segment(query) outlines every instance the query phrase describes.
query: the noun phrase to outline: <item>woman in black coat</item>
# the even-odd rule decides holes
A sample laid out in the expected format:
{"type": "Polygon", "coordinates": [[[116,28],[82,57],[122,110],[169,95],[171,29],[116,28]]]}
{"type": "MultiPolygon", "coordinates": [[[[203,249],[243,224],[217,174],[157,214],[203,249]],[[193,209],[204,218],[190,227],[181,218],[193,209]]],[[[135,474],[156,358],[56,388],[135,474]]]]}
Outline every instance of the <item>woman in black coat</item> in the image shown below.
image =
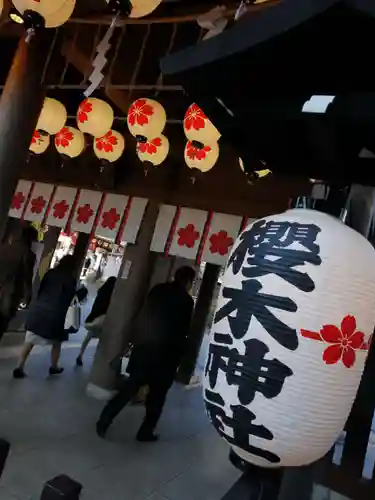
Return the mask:
{"type": "Polygon", "coordinates": [[[73,256],[69,255],[63,257],[57,267],[47,272],[42,281],[39,290],[37,298],[31,305],[27,315],[26,326],[26,334],[25,343],[20,358],[19,363],[13,374],[14,378],[25,378],[24,367],[26,362],[32,350],[35,345],[51,345],[51,366],[49,371],[50,375],[55,375],[63,373],[63,369],[58,366],[61,350],[61,346],[62,342],[68,340],[68,333],[65,329],[65,321],[67,312],[75,295],[77,286],[76,269],[76,262],[73,256]]]}

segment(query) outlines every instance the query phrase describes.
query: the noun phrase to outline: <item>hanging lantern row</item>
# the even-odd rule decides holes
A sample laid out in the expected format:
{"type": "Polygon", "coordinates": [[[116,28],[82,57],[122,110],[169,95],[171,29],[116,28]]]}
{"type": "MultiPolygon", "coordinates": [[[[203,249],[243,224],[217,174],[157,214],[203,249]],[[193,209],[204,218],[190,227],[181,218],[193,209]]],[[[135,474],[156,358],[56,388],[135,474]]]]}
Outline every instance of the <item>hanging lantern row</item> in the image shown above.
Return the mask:
{"type": "Polygon", "coordinates": [[[76,0],[12,0],[14,5],[24,22],[31,27],[37,27],[56,28],[66,23],[73,13],[76,4],[76,0]]]}

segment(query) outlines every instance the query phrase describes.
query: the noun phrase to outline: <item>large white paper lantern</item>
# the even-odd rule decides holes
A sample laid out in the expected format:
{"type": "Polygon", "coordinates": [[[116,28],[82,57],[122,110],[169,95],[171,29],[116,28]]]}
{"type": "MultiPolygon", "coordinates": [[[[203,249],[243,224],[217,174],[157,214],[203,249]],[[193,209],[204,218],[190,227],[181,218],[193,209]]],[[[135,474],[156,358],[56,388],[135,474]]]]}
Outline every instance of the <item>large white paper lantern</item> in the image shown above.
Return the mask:
{"type": "Polygon", "coordinates": [[[129,15],[130,18],[140,18],[146,16],[150,14],[161,4],[162,0],[129,0],[132,6],[131,11],[129,15]]]}
{"type": "Polygon", "coordinates": [[[218,142],[221,136],[220,132],[216,128],[197,104],[193,103],[186,112],[184,119],[184,132],[189,141],[195,141],[204,145],[218,142]]]}
{"type": "Polygon", "coordinates": [[[76,0],[13,0],[13,3],[16,9],[23,15],[28,10],[36,12],[44,18],[46,28],[55,28],[65,23],[71,16],[75,8],[76,0]]]}
{"type": "Polygon", "coordinates": [[[264,169],[257,170],[252,172],[246,172],[245,167],[243,160],[239,157],[238,159],[239,163],[241,169],[249,179],[250,180],[257,180],[272,174],[271,170],[266,168],[264,169]]]}
{"type": "Polygon", "coordinates": [[[219,157],[219,147],[218,143],[214,143],[209,145],[205,145],[202,148],[195,145],[195,143],[189,141],[186,145],[184,155],[187,166],[192,169],[197,169],[202,172],[207,172],[212,169],[215,165],[219,157]]]}
{"type": "Polygon", "coordinates": [[[161,136],[143,143],[137,143],[137,154],[139,158],[142,162],[148,162],[156,166],[157,166],[164,162],[168,155],[170,146],[169,141],[163,134],[161,136]]]}
{"type": "Polygon", "coordinates": [[[36,154],[42,154],[46,151],[49,146],[50,142],[50,136],[47,134],[43,134],[38,130],[36,130],[33,135],[31,143],[29,147],[30,151],[36,154]]]}
{"type": "Polygon", "coordinates": [[[129,109],[127,120],[128,127],[131,134],[140,142],[146,142],[147,139],[153,139],[160,136],[165,127],[167,118],[165,110],[161,104],[154,100],[146,98],[141,98],[132,103],[129,109]]]}
{"type": "Polygon", "coordinates": [[[112,163],[116,161],[120,158],[124,151],[125,147],[125,141],[123,136],[118,132],[114,130],[110,130],[106,135],[100,138],[96,138],[94,141],[94,151],[96,156],[100,159],[105,160],[112,163]]]}
{"type": "Polygon", "coordinates": [[[37,123],[37,130],[41,130],[51,135],[57,134],[64,126],[67,120],[67,112],[65,107],[62,103],[55,99],[49,98],[47,97],[44,101],[43,107],[37,123]]]}
{"type": "Polygon", "coordinates": [[[80,105],[77,114],[77,121],[78,127],[81,131],[81,132],[89,134],[97,138],[105,136],[112,127],[114,119],[114,112],[110,105],[105,101],[95,98],[86,98],[80,105]]]}
{"type": "Polygon", "coordinates": [[[67,126],[62,129],[55,137],[55,145],[57,150],[61,155],[66,156],[70,158],[75,158],[79,156],[83,151],[85,147],[85,141],[84,136],[82,132],[72,127],[67,126]]]}
{"type": "Polygon", "coordinates": [[[224,276],[211,335],[205,381],[205,398],[208,414],[216,429],[232,446],[236,454],[246,461],[264,467],[303,466],[320,459],[331,449],[344,427],[360,383],[375,323],[375,250],[364,237],[330,215],[303,209],[293,209],[255,222],[245,229],[234,244],[224,276]]]}

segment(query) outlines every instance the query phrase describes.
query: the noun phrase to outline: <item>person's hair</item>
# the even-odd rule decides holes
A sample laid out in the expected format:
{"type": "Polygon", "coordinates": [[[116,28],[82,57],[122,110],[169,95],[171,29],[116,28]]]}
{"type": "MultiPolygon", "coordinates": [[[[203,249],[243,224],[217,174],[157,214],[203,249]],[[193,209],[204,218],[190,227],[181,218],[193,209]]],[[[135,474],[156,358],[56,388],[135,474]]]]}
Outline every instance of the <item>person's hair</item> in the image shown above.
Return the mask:
{"type": "Polygon", "coordinates": [[[108,293],[112,293],[113,290],[117,280],[117,278],[113,276],[110,276],[100,288],[100,291],[103,292],[108,293]]]}
{"type": "Polygon", "coordinates": [[[76,267],[76,260],[74,256],[70,255],[66,255],[62,257],[57,266],[60,270],[65,270],[68,272],[74,272],[76,267]]]}
{"type": "Polygon", "coordinates": [[[193,268],[188,266],[184,266],[179,268],[176,272],[174,276],[174,281],[185,287],[192,284],[194,281],[196,274],[193,268]]]}

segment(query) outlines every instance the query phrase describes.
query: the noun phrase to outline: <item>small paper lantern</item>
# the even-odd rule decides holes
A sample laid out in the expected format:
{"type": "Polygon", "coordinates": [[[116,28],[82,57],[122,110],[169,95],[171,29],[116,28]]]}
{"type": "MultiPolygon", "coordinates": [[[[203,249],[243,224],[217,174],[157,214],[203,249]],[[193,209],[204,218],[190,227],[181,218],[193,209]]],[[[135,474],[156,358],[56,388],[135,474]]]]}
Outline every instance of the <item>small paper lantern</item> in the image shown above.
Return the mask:
{"type": "Polygon", "coordinates": [[[32,152],[36,154],[42,154],[46,151],[49,146],[50,142],[50,136],[48,135],[42,134],[37,130],[36,130],[33,135],[31,143],[29,149],[32,152]]]}
{"type": "Polygon", "coordinates": [[[236,454],[247,462],[264,467],[290,467],[303,466],[319,460],[331,449],[345,425],[360,383],[375,323],[375,250],[365,238],[330,215],[311,210],[293,209],[281,214],[266,217],[249,225],[238,238],[232,249],[224,276],[211,334],[205,382],[205,400],[208,414],[217,431],[231,444],[236,454]]]}
{"type": "Polygon", "coordinates": [[[214,143],[210,145],[206,145],[202,148],[197,146],[190,141],[186,144],[184,156],[187,166],[192,169],[197,169],[203,172],[207,172],[212,169],[215,165],[219,157],[219,147],[218,143],[214,143]]]}
{"type": "Polygon", "coordinates": [[[43,107],[37,123],[37,130],[41,130],[51,135],[57,134],[64,126],[66,122],[67,118],[67,112],[65,106],[60,102],[55,99],[49,98],[47,97],[44,101],[43,107]]]}
{"type": "Polygon", "coordinates": [[[154,100],[146,98],[136,100],[130,107],[127,118],[127,122],[130,133],[140,142],[145,142],[149,139],[152,139],[160,136],[164,129],[166,124],[166,112],[161,104],[154,100]]]}
{"type": "Polygon", "coordinates": [[[98,138],[105,136],[112,127],[114,119],[114,112],[110,105],[105,101],[95,98],[86,98],[80,105],[77,114],[77,120],[78,128],[84,133],[86,133],[98,138]]]}
{"type": "Polygon", "coordinates": [[[108,161],[112,163],[116,161],[120,158],[124,151],[125,147],[125,141],[123,136],[118,132],[114,130],[110,130],[104,137],[94,139],[94,151],[96,156],[100,159],[108,161]]]}
{"type": "Polygon", "coordinates": [[[162,0],[130,0],[132,7],[131,11],[129,15],[130,18],[140,18],[146,16],[150,14],[161,4],[162,0]]]}
{"type": "Polygon", "coordinates": [[[147,162],[151,163],[155,166],[157,166],[164,162],[168,155],[170,146],[169,141],[163,134],[161,136],[143,143],[137,143],[137,154],[139,158],[142,162],[147,162]]]}
{"type": "Polygon", "coordinates": [[[255,181],[262,178],[267,176],[268,175],[273,173],[270,169],[264,169],[258,170],[251,172],[246,172],[245,167],[243,160],[239,157],[238,159],[241,170],[243,171],[250,181],[255,181]]]}
{"type": "Polygon", "coordinates": [[[188,109],[185,115],[184,122],[184,132],[189,141],[195,141],[204,145],[207,144],[212,144],[216,142],[220,139],[221,135],[220,133],[197,104],[193,103],[188,109]]]}
{"type": "Polygon", "coordinates": [[[46,28],[54,28],[62,25],[70,18],[75,8],[76,0],[13,0],[14,7],[24,16],[25,11],[32,11],[37,13],[44,18],[46,28]]]}
{"type": "Polygon", "coordinates": [[[70,158],[74,158],[79,156],[83,151],[85,147],[85,142],[84,135],[78,130],[72,127],[67,126],[62,129],[55,137],[55,145],[57,150],[61,155],[66,156],[70,158]]]}

